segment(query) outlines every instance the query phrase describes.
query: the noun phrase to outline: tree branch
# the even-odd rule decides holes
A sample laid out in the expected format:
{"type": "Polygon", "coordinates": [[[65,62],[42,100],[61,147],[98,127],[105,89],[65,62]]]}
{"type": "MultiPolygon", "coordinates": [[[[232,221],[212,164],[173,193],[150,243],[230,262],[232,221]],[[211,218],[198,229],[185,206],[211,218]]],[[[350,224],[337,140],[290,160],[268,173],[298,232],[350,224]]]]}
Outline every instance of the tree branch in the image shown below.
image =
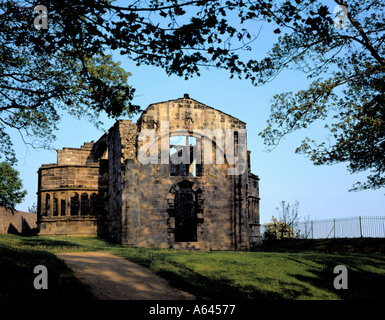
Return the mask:
{"type": "MultiPolygon", "coordinates": [[[[385,59],[381,57],[376,49],[374,49],[369,39],[363,29],[363,28],[360,23],[356,20],[354,18],[350,12],[351,11],[347,10],[347,16],[349,20],[358,32],[364,41],[359,43],[363,44],[366,47],[374,58],[383,66],[385,66],[385,59]]],[[[345,1],[339,1],[335,0],[336,3],[340,5],[344,5],[346,8],[346,5],[345,1]]]]}
{"type": "Polygon", "coordinates": [[[178,4],[167,6],[161,7],[157,7],[139,8],[131,6],[127,7],[115,6],[108,4],[105,3],[104,5],[106,8],[123,11],[138,12],[142,11],[149,12],[159,11],[164,10],[171,9],[177,7],[183,7],[193,5],[201,5],[209,3],[207,2],[212,2],[212,0],[205,0],[207,1],[199,0],[193,0],[195,1],[190,1],[182,4],[178,4]]]}

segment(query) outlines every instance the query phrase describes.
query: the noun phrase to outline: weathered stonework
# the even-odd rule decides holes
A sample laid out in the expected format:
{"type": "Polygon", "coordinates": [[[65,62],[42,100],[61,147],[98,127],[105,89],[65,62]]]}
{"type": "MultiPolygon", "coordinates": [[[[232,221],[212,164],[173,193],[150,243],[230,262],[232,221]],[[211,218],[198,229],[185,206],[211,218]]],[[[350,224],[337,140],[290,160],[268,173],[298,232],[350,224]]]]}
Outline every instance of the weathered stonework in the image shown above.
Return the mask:
{"type": "Polygon", "coordinates": [[[119,121],[96,142],[86,143],[79,149],[67,148],[58,151],[58,164],[43,165],[39,170],[38,210],[40,234],[90,234],[108,237],[125,245],[143,247],[186,248],[208,250],[231,249],[246,249],[261,242],[259,216],[259,194],[258,177],[250,172],[250,151],[247,152],[247,161],[242,165],[240,157],[238,165],[247,167],[239,174],[231,175],[228,170],[235,165],[225,156],[224,161],[220,162],[221,140],[207,133],[231,129],[235,132],[232,137],[235,146],[242,143],[237,131],[246,129],[245,123],[220,111],[207,106],[186,96],[184,98],[153,104],[146,109],[136,123],[126,120],[119,121]],[[156,151],[156,157],[146,164],[140,158],[140,150],[156,151]],[[184,152],[189,155],[189,163],[175,164],[174,160],[184,156],[184,152]],[[174,144],[175,137],[169,137],[172,132],[177,133],[179,139],[185,139],[185,145],[174,144]],[[156,133],[156,139],[142,139],[146,132],[156,133]],[[204,162],[207,154],[213,157],[212,163],[204,162]]]}
{"type": "Polygon", "coordinates": [[[0,207],[0,234],[8,233],[17,234],[28,235],[35,234],[35,230],[37,229],[36,220],[37,222],[37,215],[34,213],[24,212],[16,210],[7,209],[3,207],[0,207]]]}

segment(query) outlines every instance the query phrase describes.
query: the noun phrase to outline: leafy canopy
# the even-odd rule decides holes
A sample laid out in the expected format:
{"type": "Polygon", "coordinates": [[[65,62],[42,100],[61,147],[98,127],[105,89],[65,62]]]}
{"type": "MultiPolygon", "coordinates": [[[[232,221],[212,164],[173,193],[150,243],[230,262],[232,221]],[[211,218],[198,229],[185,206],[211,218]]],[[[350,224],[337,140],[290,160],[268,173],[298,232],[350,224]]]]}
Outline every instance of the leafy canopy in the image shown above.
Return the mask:
{"type": "Polygon", "coordinates": [[[266,67],[264,72],[267,77],[260,76],[256,81],[263,84],[272,79],[283,69],[290,68],[305,72],[311,81],[309,88],[294,92],[285,92],[275,95],[272,100],[271,111],[267,127],[260,133],[269,149],[276,147],[284,136],[297,130],[309,127],[318,120],[324,121],[327,139],[318,142],[310,137],[305,138],[295,151],[309,156],[315,165],[333,164],[342,162],[346,163],[351,173],[370,171],[366,183],[358,182],[352,190],[383,187],[385,183],[385,85],[384,77],[385,73],[385,3],[381,1],[334,1],[334,5],[339,5],[345,11],[334,13],[333,5],[328,6],[322,1],[296,1],[296,3],[287,1],[285,13],[275,9],[273,19],[279,27],[275,30],[280,36],[275,45],[264,59],[266,67]],[[346,22],[346,28],[339,28],[340,24],[334,24],[341,19],[346,22]]]}
{"type": "Polygon", "coordinates": [[[0,206],[10,209],[15,209],[15,205],[22,202],[27,193],[25,190],[22,190],[23,187],[21,179],[19,177],[19,172],[15,169],[7,162],[3,161],[5,162],[0,162],[0,206]]]}
{"type": "Polygon", "coordinates": [[[306,138],[295,151],[307,155],[317,165],[345,162],[352,173],[371,170],[367,182],[356,184],[355,189],[378,188],[385,185],[385,163],[383,155],[385,150],[384,73],[385,68],[384,49],[385,33],[384,2],[376,0],[365,1],[275,0],[256,1],[232,0],[157,0],[122,2],[103,0],[80,0],[20,1],[0,0],[0,156],[13,160],[14,155],[8,130],[12,128],[38,140],[43,147],[49,145],[54,137],[53,133],[62,111],[97,122],[98,116],[103,112],[112,117],[126,116],[138,111],[139,107],[132,104],[134,89],[127,84],[129,73],[121,69],[108,53],[115,50],[138,65],[146,64],[164,68],[168,75],[174,74],[186,78],[199,74],[201,68],[211,67],[226,69],[230,75],[249,80],[257,86],[275,79],[282,70],[293,69],[306,73],[310,81],[309,87],[297,92],[284,92],[272,97],[271,114],[266,127],[260,134],[269,148],[275,147],[284,136],[296,130],[309,127],[317,120],[325,121],[326,141],[316,141],[306,138]],[[243,51],[252,49],[254,24],[270,23],[278,40],[263,59],[250,59],[243,51]],[[48,10],[48,30],[33,28],[33,7],[44,4],[48,10]],[[341,29],[337,21],[345,20],[347,28],[341,29]],[[344,11],[335,12],[336,7],[344,11]]]}
{"type": "Polygon", "coordinates": [[[83,117],[98,124],[98,117],[103,112],[114,118],[136,113],[140,107],[132,104],[135,90],[127,82],[129,73],[120,68],[118,63],[114,62],[110,54],[115,50],[138,65],[145,64],[163,67],[167,73],[188,78],[199,73],[199,67],[210,66],[228,69],[232,75],[241,72],[242,63],[229,42],[234,38],[243,48],[252,37],[247,30],[234,28],[225,18],[229,11],[237,12],[238,7],[245,7],[243,1],[234,0],[225,2],[219,1],[194,0],[136,1],[121,4],[107,0],[87,0],[71,1],[67,0],[33,1],[0,0],[0,151],[0,156],[11,161],[16,161],[9,133],[11,129],[18,131],[25,137],[32,139],[33,146],[49,147],[55,137],[53,133],[63,111],[78,117],[83,117]],[[47,30],[43,28],[45,16],[32,13],[37,5],[46,7],[48,14],[47,30]],[[36,30],[34,24],[40,25],[40,30],[36,30]]]}
{"type": "Polygon", "coordinates": [[[95,18],[99,15],[90,9],[84,8],[78,12],[72,12],[73,8],[66,1],[51,3],[57,10],[49,11],[49,19],[56,27],[37,30],[34,26],[33,2],[0,0],[0,148],[0,157],[12,162],[16,161],[10,135],[14,130],[20,133],[25,141],[36,147],[49,148],[55,137],[54,134],[62,112],[66,112],[78,118],[83,117],[99,125],[98,118],[103,111],[110,117],[127,116],[139,109],[130,102],[135,91],[127,84],[129,73],[123,70],[118,63],[113,61],[111,55],[105,54],[101,46],[93,45],[98,33],[97,29],[85,24],[83,14],[95,18]]]}
{"type": "Polygon", "coordinates": [[[276,240],[291,239],[296,238],[296,236],[293,227],[287,223],[282,220],[278,220],[276,217],[272,217],[271,222],[267,223],[264,224],[264,231],[263,236],[264,240],[269,241],[276,240]]]}

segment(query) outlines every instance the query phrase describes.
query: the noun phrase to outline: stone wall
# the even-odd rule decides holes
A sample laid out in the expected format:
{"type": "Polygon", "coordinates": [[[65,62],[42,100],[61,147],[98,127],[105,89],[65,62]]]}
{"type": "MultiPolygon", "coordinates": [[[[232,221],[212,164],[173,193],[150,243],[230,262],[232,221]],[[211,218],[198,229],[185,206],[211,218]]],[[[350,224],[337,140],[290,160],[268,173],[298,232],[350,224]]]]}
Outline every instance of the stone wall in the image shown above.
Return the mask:
{"type": "Polygon", "coordinates": [[[7,209],[3,207],[0,207],[0,234],[8,233],[17,234],[33,234],[37,227],[37,214],[7,209]]]}
{"type": "MultiPolygon", "coordinates": [[[[182,129],[191,134],[196,129],[204,130],[229,129],[246,129],[245,123],[237,119],[191,99],[179,99],[149,106],[138,122],[138,131],[149,129],[154,129],[157,133],[158,164],[151,164],[143,165],[136,158],[125,161],[125,175],[122,198],[123,204],[122,243],[133,246],[148,247],[162,247],[208,249],[248,249],[250,233],[248,225],[248,200],[247,195],[248,173],[247,169],[242,175],[236,176],[228,175],[229,163],[215,164],[215,141],[211,141],[212,137],[201,136],[202,141],[208,138],[212,144],[213,164],[203,164],[201,175],[193,177],[174,176],[170,175],[170,164],[160,164],[162,139],[169,139],[169,132],[182,129]],[[195,198],[197,209],[197,232],[195,241],[175,241],[175,194],[171,191],[178,188],[179,183],[186,181],[192,184],[192,193],[200,192],[195,198]],[[161,125],[167,122],[169,127],[165,130],[161,125]]],[[[144,146],[145,141],[138,141],[137,150],[144,146]]]]}
{"type": "Polygon", "coordinates": [[[260,208],[259,203],[260,199],[259,194],[259,179],[256,175],[249,173],[248,182],[248,212],[250,232],[250,243],[253,245],[262,244],[262,238],[260,232],[260,208]]]}
{"type": "Polygon", "coordinates": [[[66,216],[67,217],[52,217],[48,218],[44,217],[40,219],[39,231],[39,235],[66,235],[89,236],[96,236],[100,234],[98,227],[98,221],[97,217],[87,216],[70,217],[66,216]]]}
{"type": "Polygon", "coordinates": [[[78,165],[49,165],[43,166],[39,170],[41,182],[41,187],[39,191],[58,190],[73,190],[77,189],[90,190],[97,190],[99,183],[98,179],[99,177],[99,165],[86,166],[78,165]]]}
{"type": "Polygon", "coordinates": [[[91,163],[96,162],[93,152],[93,147],[94,143],[92,142],[82,144],[84,145],[79,149],[77,148],[64,148],[61,150],[57,150],[57,165],[83,165],[91,163]]]}
{"type": "Polygon", "coordinates": [[[62,150],[58,150],[58,164],[43,165],[38,172],[39,179],[38,196],[38,222],[40,234],[67,234],[90,235],[104,235],[108,232],[106,218],[108,206],[108,168],[103,160],[99,163],[95,154],[94,143],[85,143],[80,149],[70,148],[65,148],[62,150]]]}
{"type": "Polygon", "coordinates": [[[236,249],[248,249],[250,245],[260,242],[259,225],[259,194],[258,177],[252,174],[250,168],[250,152],[235,164],[228,157],[226,141],[231,141],[236,149],[244,143],[246,154],[247,146],[240,133],[246,129],[246,124],[240,120],[185,96],[184,98],[150,105],[142,114],[137,123],[126,120],[117,121],[97,142],[84,143],[80,148],[64,148],[58,151],[57,164],[43,165],[39,170],[38,211],[41,234],[98,234],[129,246],[200,249],[207,250],[236,249]],[[170,164],[170,159],[177,159],[184,149],[192,151],[188,164],[170,164]],[[170,149],[171,131],[185,140],[186,146],[170,149]],[[141,153],[145,147],[147,151],[157,151],[155,156],[147,165],[140,157],[148,153],[141,153]],[[239,175],[228,173],[237,166],[242,169],[239,175]],[[143,137],[148,132],[156,135],[156,139],[143,137]],[[220,154],[224,154],[222,163],[220,154]],[[211,161],[207,162],[207,154],[211,161]]]}
{"type": "MultiPolygon", "coordinates": [[[[106,187],[107,185],[108,195],[107,205],[108,207],[107,222],[106,224],[108,236],[111,240],[121,242],[122,218],[122,188],[124,176],[124,159],[136,159],[136,152],[137,126],[130,121],[132,120],[121,120],[116,122],[112,128],[95,143],[94,149],[96,154],[95,159],[99,158],[102,152],[97,150],[105,148],[107,174],[107,178],[103,180],[106,187]],[[102,148],[98,147],[102,144],[102,148]]],[[[100,189],[105,186],[100,185],[100,189]]]]}

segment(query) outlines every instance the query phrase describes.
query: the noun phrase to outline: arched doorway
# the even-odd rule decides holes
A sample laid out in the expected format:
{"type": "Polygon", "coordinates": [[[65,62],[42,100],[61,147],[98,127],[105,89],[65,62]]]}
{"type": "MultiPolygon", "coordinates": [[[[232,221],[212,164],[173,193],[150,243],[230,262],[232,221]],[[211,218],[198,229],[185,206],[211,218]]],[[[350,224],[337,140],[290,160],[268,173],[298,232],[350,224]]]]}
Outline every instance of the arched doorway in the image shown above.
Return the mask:
{"type": "Polygon", "coordinates": [[[175,242],[193,242],[197,241],[197,222],[196,203],[195,194],[191,187],[193,183],[186,181],[182,181],[179,185],[180,189],[176,190],[175,197],[175,242]]]}

